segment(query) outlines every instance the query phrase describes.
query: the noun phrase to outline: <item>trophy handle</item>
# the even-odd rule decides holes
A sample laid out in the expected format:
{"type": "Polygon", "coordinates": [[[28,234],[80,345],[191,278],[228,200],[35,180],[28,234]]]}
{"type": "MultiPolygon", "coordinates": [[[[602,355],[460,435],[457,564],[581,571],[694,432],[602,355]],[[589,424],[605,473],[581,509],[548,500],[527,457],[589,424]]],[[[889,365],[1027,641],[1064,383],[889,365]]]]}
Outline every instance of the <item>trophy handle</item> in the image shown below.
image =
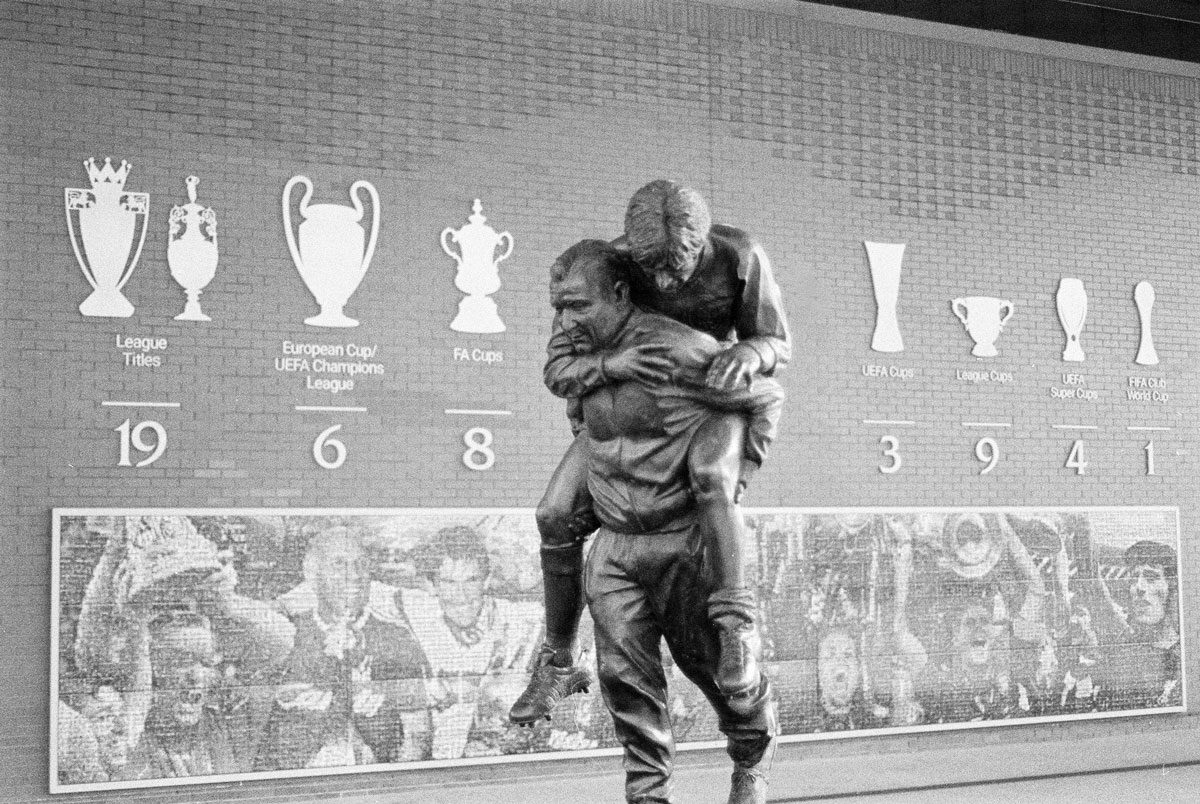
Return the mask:
{"type": "Polygon", "coordinates": [[[78,241],[79,239],[74,220],[70,213],[73,208],[80,208],[72,206],[73,202],[78,203],[83,194],[72,188],[65,188],[64,195],[69,236],[75,256],[85,278],[94,291],[98,287],[92,275],[92,268],[85,258],[84,253],[80,250],[78,241]]]}
{"type": "Polygon", "coordinates": [[[953,312],[964,326],[967,324],[967,308],[962,298],[955,298],[951,303],[953,312]],[[960,313],[959,308],[962,307],[962,312],[960,313]]]}
{"type": "Polygon", "coordinates": [[[366,190],[372,202],[372,223],[370,236],[361,263],[363,273],[365,273],[372,259],[376,245],[380,221],[380,200],[376,189],[369,181],[359,180],[354,183],[350,190],[351,198],[355,208],[361,217],[364,212],[362,203],[358,193],[360,188],[366,190]]]}
{"type": "Polygon", "coordinates": [[[292,177],[285,186],[282,198],[282,206],[286,237],[290,252],[298,270],[303,270],[303,263],[297,246],[290,213],[290,198],[293,187],[297,184],[305,184],[305,191],[299,205],[301,216],[305,215],[309,201],[313,192],[313,184],[306,176],[298,175],[292,177]]]}
{"type": "Polygon", "coordinates": [[[497,245],[504,243],[507,239],[507,247],[505,251],[494,260],[494,265],[498,265],[502,261],[511,255],[514,245],[514,240],[511,234],[507,232],[503,232],[498,236],[497,245]]]}
{"type": "Polygon", "coordinates": [[[1000,326],[1003,327],[1011,317],[1015,311],[1015,307],[1011,301],[1005,300],[1001,300],[1001,309],[1007,308],[1007,313],[1001,316],[1000,326]]]}
{"type": "Polygon", "coordinates": [[[451,228],[447,226],[442,232],[439,238],[439,242],[447,255],[454,259],[457,265],[461,268],[462,260],[461,256],[450,249],[447,239],[448,234],[453,242],[455,231],[451,228]]]}
{"type": "Polygon", "coordinates": [[[116,290],[120,291],[131,277],[140,257],[148,229],[149,211],[149,195],[142,193],[131,193],[123,197],[129,198],[141,208],[139,216],[142,220],[141,231],[136,251],[126,265],[122,275],[116,285],[116,290]]]}

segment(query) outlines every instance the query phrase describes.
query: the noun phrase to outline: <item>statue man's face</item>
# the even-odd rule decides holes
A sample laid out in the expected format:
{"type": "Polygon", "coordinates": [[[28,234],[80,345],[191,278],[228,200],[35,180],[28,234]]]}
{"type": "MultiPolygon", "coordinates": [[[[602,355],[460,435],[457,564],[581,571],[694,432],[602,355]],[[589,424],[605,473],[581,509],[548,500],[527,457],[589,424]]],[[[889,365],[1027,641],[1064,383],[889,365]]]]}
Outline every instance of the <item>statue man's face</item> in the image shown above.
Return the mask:
{"type": "Polygon", "coordinates": [[[854,694],[860,683],[860,673],[855,642],[851,635],[843,631],[832,631],[824,636],[818,646],[818,676],[822,706],[828,713],[836,715],[849,713],[854,694]]]}
{"type": "Polygon", "coordinates": [[[164,718],[165,722],[181,726],[195,726],[200,722],[219,678],[215,665],[217,659],[211,629],[206,626],[190,625],[168,630],[155,637],[163,643],[154,650],[153,673],[153,706],[164,718]]]}
{"type": "Polygon", "coordinates": [[[1163,566],[1155,564],[1137,564],[1131,568],[1129,576],[1131,603],[1131,613],[1134,621],[1140,625],[1149,626],[1157,625],[1165,619],[1170,588],[1163,566]]]}
{"type": "Polygon", "coordinates": [[[575,264],[563,279],[551,285],[551,302],[558,314],[563,331],[570,340],[575,351],[581,353],[593,352],[604,347],[614,339],[631,308],[625,283],[617,283],[617,287],[608,287],[600,273],[603,269],[590,260],[582,264],[575,264]]]}

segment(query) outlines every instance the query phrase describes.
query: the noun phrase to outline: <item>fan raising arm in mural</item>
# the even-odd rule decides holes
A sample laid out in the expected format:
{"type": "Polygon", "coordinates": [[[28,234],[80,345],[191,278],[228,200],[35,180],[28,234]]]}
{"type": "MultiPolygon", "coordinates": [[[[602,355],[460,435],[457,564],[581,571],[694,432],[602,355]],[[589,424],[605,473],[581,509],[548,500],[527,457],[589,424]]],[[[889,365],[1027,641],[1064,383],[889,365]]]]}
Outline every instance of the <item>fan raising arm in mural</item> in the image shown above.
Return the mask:
{"type": "MultiPolygon", "coordinates": [[[[711,224],[708,206],[697,191],[658,179],[637,190],[628,205],[624,236],[614,244],[627,250],[636,263],[629,277],[629,290],[636,305],[665,314],[728,345],[709,362],[702,381],[711,388],[729,390],[745,386],[754,376],[769,376],[789,362],[791,346],[781,295],[764,252],[747,234],[731,227],[711,224]]],[[[598,526],[586,482],[588,438],[579,434],[558,467],[537,510],[545,591],[546,641],[529,686],[510,712],[514,722],[531,723],[548,716],[557,700],[587,686],[588,671],[575,665],[577,626],[582,607],[580,584],[583,540],[598,526]]],[[[703,533],[718,570],[717,587],[709,604],[710,615],[722,626],[730,648],[723,656],[719,679],[722,689],[732,692],[754,690],[758,680],[758,642],[754,598],[744,579],[745,531],[735,505],[752,472],[761,465],[762,456],[745,437],[746,426],[715,416],[702,425],[696,439],[715,445],[731,446],[742,453],[741,476],[730,494],[698,494],[703,533]]],[[[652,341],[623,348],[584,349],[574,342],[556,315],[545,368],[545,382],[554,394],[568,399],[574,412],[583,395],[611,383],[632,380],[654,383],[668,381],[675,366],[664,344],[652,341]]],[[[572,413],[573,430],[580,431],[578,416],[572,413]]]]}

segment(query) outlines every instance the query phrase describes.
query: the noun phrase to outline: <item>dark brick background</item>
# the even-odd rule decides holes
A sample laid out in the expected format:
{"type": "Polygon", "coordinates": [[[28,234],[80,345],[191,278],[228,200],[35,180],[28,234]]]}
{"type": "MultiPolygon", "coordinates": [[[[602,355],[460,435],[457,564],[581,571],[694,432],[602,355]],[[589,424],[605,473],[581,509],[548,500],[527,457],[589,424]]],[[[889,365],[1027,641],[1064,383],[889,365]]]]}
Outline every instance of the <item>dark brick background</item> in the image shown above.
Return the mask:
{"type": "MultiPolygon", "coordinates": [[[[0,502],[1,723],[0,800],[31,801],[46,795],[49,649],[50,511],[55,506],[281,507],[533,506],[569,437],[561,405],[540,387],[540,367],[549,325],[545,271],[556,254],[581,236],[615,236],[628,195],[651,177],[673,176],[704,191],[718,220],[753,231],[773,258],[795,328],[796,358],[784,376],[790,400],[778,448],[753,488],[752,506],[947,505],[1179,505],[1185,549],[1197,522],[1195,330],[1189,326],[1200,293],[1196,116],[1200,87],[1194,67],[1146,59],[1141,68],[1078,49],[1051,57],[1008,38],[989,46],[931,25],[926,36],[872,29],[802,4],[641,2],[146,2],[108,5],[68,1],[0,4],[0,134],[4,183],[0,201],[4,498],[0,502]],[[363,322],[356,330],[318,330],[301,323],[317,309],[289,258],[279,211],[283,183],[300,172],[314,179],[314,202],[346,203],[351,182],[367,178],[382,195],[382,223],[374,262],[346,311],[363,322]],[[126,189],[151,194],[150,231],[126,294],[138,309],[129,320],[85,319],[76,309],[88,291],[67,239],[62,188],[87,186],[86,157],[133,163],[126,189]],[[491,224],[516,238],[496,299],[509,331],[492,337],[457,334],[448,328],[460,296],[437,234],[464,223],[477,196],[491,224]],[[167,215],[190,172],[200,176],[199,199],[218,213],[221,263],[201,302],[212,324],[173,322],[185,298],[166,265],[167,215]],[[302,389],[300,377],[273,369],[282,341],[376,344],[388,372],[336,397],[302,389]],[[890,357],[869,351],[875,304],[862,240],[907,243],[899,308],[907,351],[890,357]],[[996,358],[977,362],[949,301],[961,295],[1003,295],[1017,306],[996,358]],[[1065,364],[1053,295],[1062,276],[1082,278],[1089,295],[1085,364],[1065,364]],[[115,428],[127,417],[159,420],[170,434],[166,454],[149,468],[118,468],[115,428]],[[1143,278],[1155,284],[1158,368],[1134,366],[1138,329],[1132,287],[1143,278]],[[170,345],[162,368],[123,367],[118,336],[166,336],[170,345]],[[486,473],[462,466],[462,433],[479,424],[495,432],[496,465],[486,473]],[[967,421],[1000,421],[1001,464],[981,477],[967,421]],[[338,422],[350,457],[338,471],[321,470],[310,457],[315,434],[338,422]],[[1166,377],[1169,403],[1129,403],[1124,395],[1128,376],[1166,377]],[[1099,426],[1083,435],[1087,474],[1063,468],[1074,435],[1050,427],[1065,422],[1099,426]],[[1084,374],[1096,402],[1050,399],[1065,370],[1084,374]],[[955,371],[983,366],[1014,374],[1005,387],[956,381],[955,371]],[[897,475],[880,474],[880,436],[897,436],[905,465],[897,475]],[[177,400],[181,408],[148,412],[101,407],[102,400],[177,400]],[[1154,436],[1159,474],[1145,477],[1143,425],[1173,427],[1154,436]],[[503,351],[499,364],[454,362],[454,346],[503,351]],[[864,363],[913,368],[912,380],[865,378],[864,363]],[[353,404],[367,413],[295,413],[294,404],[353,404]],[[445,408],[508,408],[512,417],[449,417],[445,408]],[[863,419],[913,420],[895,431],[863,419]]],[[[1179,726],[1185,715],[958,733],[953,741],[1049,740],[1179,726]]],[[[226,786],[192,795],[289,800],[319,791],[387,789],[395,774],[226,786]]],[[[903,750],[949,744],[934,734],[814,745],[821,752],[903,750]]],[[[162,792],[97,795],[94,800],[151,800],[162,792]]],[[[1182,571],[1190,579],[1198,561],[1184,549],[1182,571]]],[[[1197,604],[1185,581],[1185,614],[1197,604]]]]}

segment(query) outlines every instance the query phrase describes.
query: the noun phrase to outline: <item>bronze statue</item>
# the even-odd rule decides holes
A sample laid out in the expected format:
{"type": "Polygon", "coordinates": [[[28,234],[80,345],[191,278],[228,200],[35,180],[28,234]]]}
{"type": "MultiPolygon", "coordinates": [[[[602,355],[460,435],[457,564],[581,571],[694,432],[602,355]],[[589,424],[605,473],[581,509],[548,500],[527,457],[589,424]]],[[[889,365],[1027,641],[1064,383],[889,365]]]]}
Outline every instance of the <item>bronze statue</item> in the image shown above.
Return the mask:
{"type": "MultiPolygon", "coordinates": [[[[664,637],[680,670],[704,693],[717,713],[735,766],[729,802],[764,802],[777,722],[769,681],[753,666],[753,688],[733,691],[722,688],[722,666],[730,651],[729,627],[721,617],[732,612],[758,637],[752,599],[743,606],[719,595],[728,579],[704,529],[710,526],[705,500],[720,498],[741,526],[735,495],[744,456],[760,464],[775,433],[784,392],[774,380],[757,376],[728,389],[705,384],[709,366],[722,349],[717,339],[660,314],[645,311],[632,304],[630,293],[633,264],[625,252],[601,240],[579,242],[559,257],[552,270],[551,295],[561,333],[581,353],[620,353],[653,343],[672,369],[667,379],[613,379],[580,399],[590,508],[599,524],[582,580],[595,626],[600,687],[625,753],[627,800],[639,802],[670,802],[674,746],[659,644],[664,637]],[[703,437],[714,432],[726,438],[703,437]]],[[[734,632],[743,644],[748,636],[734,632]]]]}
{"type": "MultiPolygon", "coordinates": [[[[710,363],[693,379],[702,387],[729,391],[781,369],[790,358],[790,338],[779,292],[764,252],[747,234],[731,227],[712,224],[706,203],[697,191],[658,179],[639,189],[628,204],[624,235],[614,244],[633,258],[626,282],[632,301],[642,308],[658,311],[723,343],[736,336],[737,341],[715,351],[710,363]]],[[[587,687],[591,675],[576,663],[576,631],[582,607],[581,569],[583,540],[599,526],[587,480],[589,438],[579,434],[554,474],[537,511],[545,592],[546,641],[527,689],[512,707],[511,720],[527,725],[546,717],[560,699],[587,687]]],[[[752,695],[760,683],[756,600],[744,577],[745,531],[735,503],[764,456],[747,436],[743,417],[706,417],[695,437],[719,454],[736,453],[741,462],[732,485],[699,472],[694,495],[700,532],[712,561],[715,582],[711,597],[702,603],[719,630],[721,647],[715,682],[726,695],[752,695]]],[[[627,347],[576,344],[556,316],[545,369],[545,382],[552,392],[569,400],[573,429],[580,434],[579,400],[595,390],[624,382],[662,383],[678,368],[669,345],[654,337],[627,347]]]]}

